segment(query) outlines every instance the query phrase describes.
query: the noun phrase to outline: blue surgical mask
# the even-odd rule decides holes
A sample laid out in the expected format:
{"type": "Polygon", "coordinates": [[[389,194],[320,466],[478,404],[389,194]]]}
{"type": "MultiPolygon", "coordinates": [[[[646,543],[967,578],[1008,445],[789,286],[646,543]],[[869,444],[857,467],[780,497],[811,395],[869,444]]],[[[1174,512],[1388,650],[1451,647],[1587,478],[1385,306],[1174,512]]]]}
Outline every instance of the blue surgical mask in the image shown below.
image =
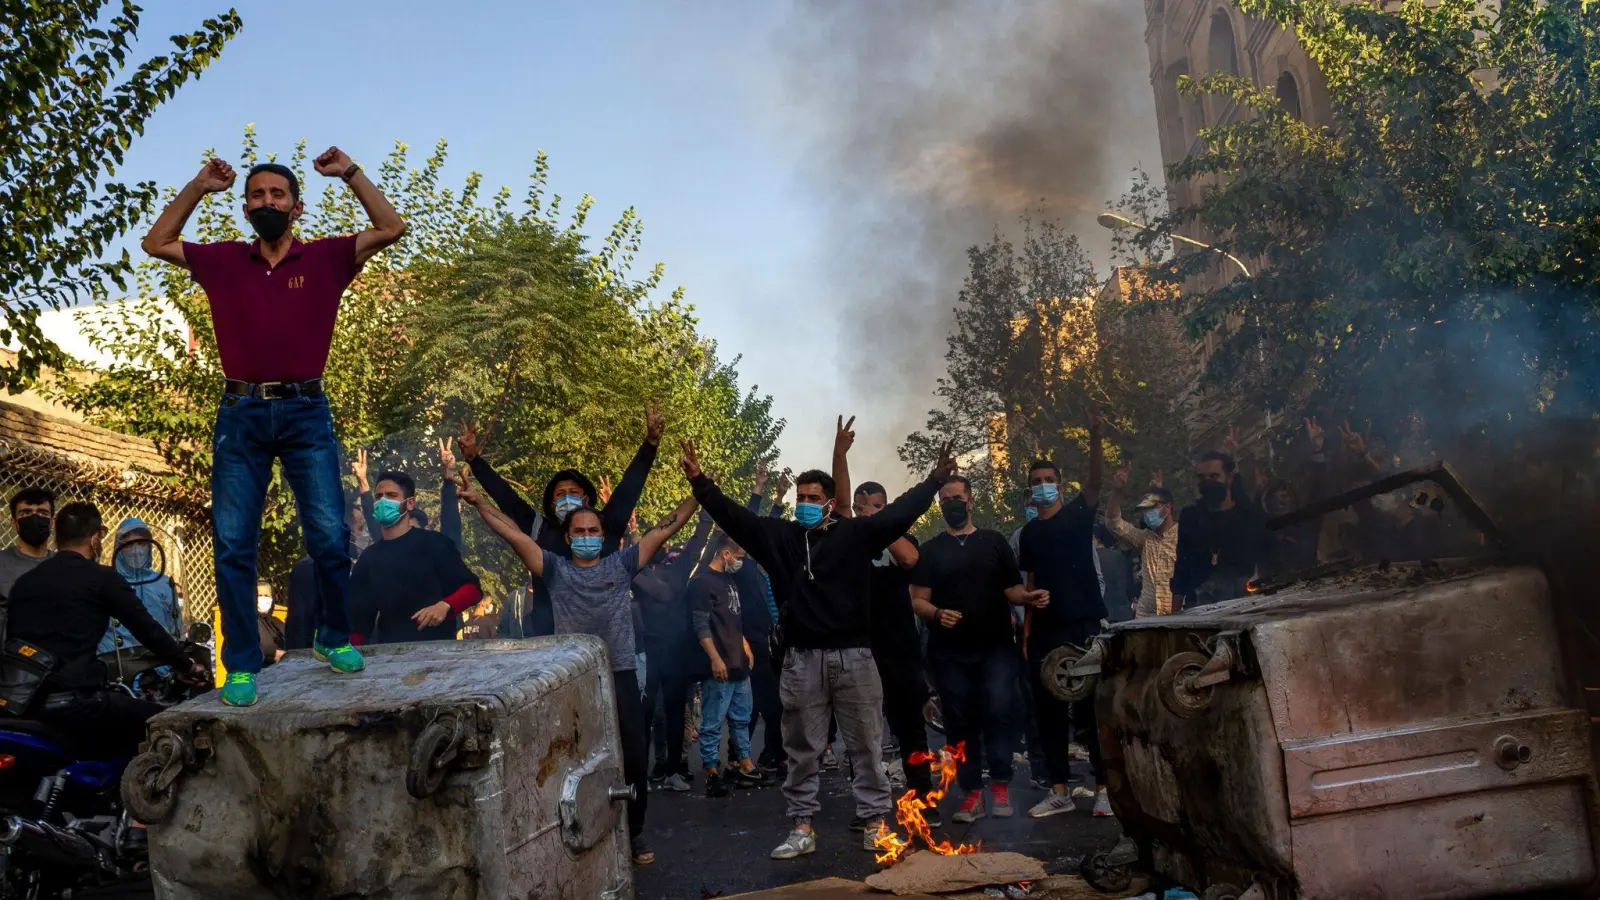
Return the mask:
{"type": "Polygon", "coordinates": [[[381,527],[391,527],[399,522],[405,514],[401,501],[381,496],[374,501],[373,517],[381,527]]]}
{"type": "Polygon", "coordinates": [[[1053,505],[1059,500],[1059,485],[1052,483],[1043,483],[1032,486],[1031,493],[1033,504],[1039,507],[1048,507],[1053,505]]]}
{"type": "Polygon", "coordinates": [[[1142,516],[1142,521],[1146,528],[1153,529],[1160,527],[1165,519],[1163,512],[1159,507],[1152,507],[1144,510],[1142,516]]]}
{"type": "Polygon", "coordinates": [[[553,505],[557,518],[564,521],[571,513],[584,505],[584,500],[581,495],[561,495],[555,499],[553,505]]]}
{"type": "Polygon", "coordinates": [[[594,535],[572,537],[571,548],[575,557],[587,560],[596,559],[601,553],[603,542],[603,537],[594,535]]]}
{"type": "Polygon", "coordinates": [[[795,510],[795,520],[805,528],[815,528],[823,522],[825,514],[823,505],[806,502],[797,502],[795,510]]]}
{"type": "Polygon", "coordinates": [[[1030,504],[1030,505],[1025,508],[1024,513],[1025,520],[1028,522],[1034,521],[1039,515],[1038,509],[1030,504]]]}

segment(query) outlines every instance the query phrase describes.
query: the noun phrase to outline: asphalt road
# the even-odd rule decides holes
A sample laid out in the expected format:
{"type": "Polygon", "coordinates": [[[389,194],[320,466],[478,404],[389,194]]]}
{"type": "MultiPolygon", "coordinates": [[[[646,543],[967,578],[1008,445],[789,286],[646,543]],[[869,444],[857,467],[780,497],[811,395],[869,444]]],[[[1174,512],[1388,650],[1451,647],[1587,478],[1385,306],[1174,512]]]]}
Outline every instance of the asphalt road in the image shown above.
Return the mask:
{"type": "MultiPolygon", "coordinates": [[[[878,870],[872,853],[861,849],[861,836],[846,827],[854,814],[847,775],[843,768],[822,773],[822,815],[815,820],[819,846],[815,853],[792,861],[773,861],[768,854],[789,833],[780,787],[734,791],[728,798],[707,799],[698,777],[691,792],[651,791],[646,829],[657,863],[635,869],[637,900],[700,900],[832,876],[860,879],[878,870]]],[[[1114,819],[1093,819],[1084,799],[1080,811],[1040,820],[1029,819],[1025,811],[1043,797],[1043,792],[1026,785],[1025,768],[1019,768],[1012,792],[1017,815],[1009,819],[984,818],[970,825],[956,826],[947,823],[958,802],[956,789],[941,808],[946,824],[937,835],[962,842],[982,842],[984,849],[1018,851],[1042,860],[1051,874],[1076,872],[1079,860],[1089,851],[1113,846],[1121,832],[1114,819]]]]}

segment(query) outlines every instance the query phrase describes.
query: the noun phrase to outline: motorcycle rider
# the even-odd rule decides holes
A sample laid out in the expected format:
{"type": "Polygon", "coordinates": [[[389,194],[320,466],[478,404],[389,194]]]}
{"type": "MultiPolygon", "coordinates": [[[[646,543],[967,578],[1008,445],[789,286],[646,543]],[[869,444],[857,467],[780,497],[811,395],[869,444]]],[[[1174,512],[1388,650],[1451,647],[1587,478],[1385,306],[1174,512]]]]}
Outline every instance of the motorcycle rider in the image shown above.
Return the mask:
{"type": "Polygon", "coordinates": [[[106,689],[106,671],[96,652],[97,643],[106,632],[112,616],[124,624],[140,642],[192,683],[203,684],[209,679],[204,666],[185,657],[177,641],[155,620],[127,581],[114,568],[98,563],[107,533],[98,509],[91,503],[75,502],[64,505],[56,515],[57,554],[19,578],[9,599],[8,637],[27,641],[53,653],[58,661],[54,670],[45,678],[28,716],[60,729],[76,743],[106,756],[133,755],[144,737],[146,720],[163,709],[162,705],[106,689]]]}
{"type": "MultiPolygon", "coordinates": [[[[154,552],[150,542],[152,535],[149,526],[138,518],[130,517],[123,520],[117,531],[114,567],[118,574],[129,583],[147,611],[167,633],[175,636],[181,633],[182,625],[181,605],[172,580],[154,570],[154,552]]],[[[97,651],[108,654],[121,646],[125,650],[141,643],[119,622],[102,637],[97,651]]]]}
{"type": "Polygon", "coordinates": [[[46,488],[33,487],[20,490],[11,496],[9,503],[12,523],[19,538],[13,546],[0,551],[0,597],[9,596],[13,586],[18,578],[54,553],[48,548],[56,499],[54,493],[46,488]]]}

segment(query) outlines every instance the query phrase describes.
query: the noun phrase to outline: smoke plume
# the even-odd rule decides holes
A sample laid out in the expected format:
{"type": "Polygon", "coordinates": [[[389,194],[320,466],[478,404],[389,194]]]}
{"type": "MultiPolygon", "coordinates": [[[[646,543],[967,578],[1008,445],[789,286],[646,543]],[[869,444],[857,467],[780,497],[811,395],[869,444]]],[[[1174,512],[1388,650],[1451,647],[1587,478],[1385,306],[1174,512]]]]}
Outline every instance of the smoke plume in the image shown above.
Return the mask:
{"type": "Polygon", "coordinates": [[[1093,222],[1107,200],[1121,193],[1135,165],[1157,174],[1161,168],[1141,2],[1133,0],[795,0],[775,40],[796,129],[814,141],[805,180],[828,198],[829,242],[816,273],[838,308],[818,312],[821,321],[837,321],[841,371],[851,409],[867,416],[852,473],[888,481],[903,470],[893,447],[924,423],[936,380],[944,370],[945,339],[967,262],[965,250],[998,230],[1013,232],[1021,215],[1060,220],[1099,259],[1106,259],[1110,236],[1093,222]]]}

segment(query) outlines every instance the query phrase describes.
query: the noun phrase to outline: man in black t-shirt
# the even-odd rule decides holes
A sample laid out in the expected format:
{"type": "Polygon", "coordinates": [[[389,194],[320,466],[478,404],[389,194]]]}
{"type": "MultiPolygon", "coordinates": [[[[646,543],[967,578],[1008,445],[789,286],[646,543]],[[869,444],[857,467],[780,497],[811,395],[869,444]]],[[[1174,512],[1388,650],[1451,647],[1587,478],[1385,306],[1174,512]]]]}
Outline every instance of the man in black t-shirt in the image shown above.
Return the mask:
{"type": "MultiPolygon", "coordinates": [[[[919,552],[915,537],[907,535],[894,542],[874,561],[871,576],[871,601],[870,618],[872,651],[883,687],[883,707],[889,728],[898,745],[907,787],[923,796],[933,788],[929,765],[910,763],[913,754],[929,752],[923,711],[928,697],[920,644],[910,597],[910,569],[917,564],[919,552]]],[[[888,505],[886,491],[880,483],[868,481],[856,488],[851,509],[856,517],[870,517],[888,505]]],[[[937,819],[930,819],[930,826],[937,826],[937,819]]]]}
{"type": "Polygon", "coordinates": [[[1046,654],[1067,643],[1085,648],[1107,615],[1094,564],[1093,532],[1103,473],[1103,419],[1091,409],[1089,416],[1089,470],[1080,494],[1069,503],[1062,503],[1060,469],[1052,462],[1041,460],[1030,465],[1029,480],[1038,517],[1025,526],[1019,538],[1019,565],[1027,573],[1028,587],[1048,591],[1051,602],[1045,608],[1030,610],[1025,627],[1025,654],[1031,674],[1037,720],[1053,792],[1029,811],[1037,819],[1070,811],[1075,807],[1067,791],[1070,768],[1069,746],[1074,726],[1088,748],[1097,789],[1095,815],[1112,815],[1104,789],[1092,698],[1069,705],[1054,698],[1040,681],[1040,666],[1046,654]]]}
{"type": "Polygon", "coordinates": [[[382,530],[382,538],[363,552],[351,572],[350,597],[353,643],[390,643],[456,639],[461,614],[482,600],[479,578],[466,566],[456,543],[445,535],[422,528],[410,513],[415,507],[415,481],[405,472],[390,471],[381,473],[374,485],[376,521],[382,530]]]}
{"type": "Polygon", "coordinates": [[[1024,588],[1008,540],[997,531],[975,528],[970,519],[970,484],[961,476],[952,476],[940,490],[940,510],[948,529],[925,544],[911,578],[913,607],[918,615],[929,621],[928,658],[941,700],[947,744],[965,744],[966,760],[958,766],[958,777],[965,796],[952,821],[968,824],[985,815],[980,743],[986,755],[991,782],[991,813],[999,818],[1014,815],[1009,795],[1016,725],[1012,718],[1018,658],[1012,630],[1011,603],[1041,610],[1049,606],[1048,592],[1024,588]]]}

